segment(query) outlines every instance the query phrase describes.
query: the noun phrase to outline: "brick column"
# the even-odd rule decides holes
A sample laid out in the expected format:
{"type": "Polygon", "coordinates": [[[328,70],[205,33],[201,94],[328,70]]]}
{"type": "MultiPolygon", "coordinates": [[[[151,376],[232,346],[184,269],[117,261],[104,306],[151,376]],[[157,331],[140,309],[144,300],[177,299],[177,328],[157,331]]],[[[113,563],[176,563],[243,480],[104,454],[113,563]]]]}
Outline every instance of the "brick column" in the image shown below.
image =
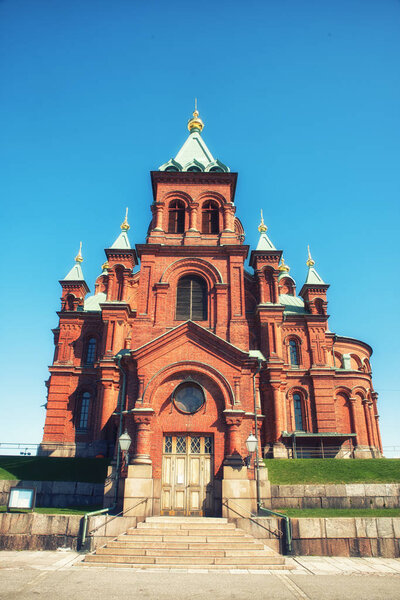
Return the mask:
{"type": "Polygon", "coordinates": [[[151,464],[150,451],[151,453],[151,421],[154,414],[154,410],[150,408],[137,408],[132,411],[135,424],[136,424],[136,439],[135,452],[133,460],[133,464],[151,464]]]}
{"type": "Polygon", "coordinates": [[[369,402],[367,399],[363,399],[362,402],[364,411],[364,415],[366,426],[367,435],[369,446],[371,447],[374,445],[373,440],[371,425],[369,410],[369,402]]]}
{"type": "Polygon", "coordinates": [[[352,426],[352,433],[356,433],[356,442],[358,445],[358,424],[355,403],[356,405],[356,398],[352,397],[350,398],[349,399],[350,407],[350,411],[352,426]]]}
{"type": "Polygon", "coordinates": [[[225,464],[231,464],[233,463],[242,464],[241,447],[241,440],[240,429],[243,419],[244,411],[230,410],[225,410],[224,414],[227,427],[227,453],[225,457],[225,464]]]}
{"type": "Polygon", "coordinates": [[[275,422],[274,425],[274,442],[281,442],[281,433],[284,428],[283,425],[283,419],[281,402],[280,393],[280,382],[278,383],[271,383],[272,390],[273,394],[273,401],[275,422]]]}
{"type": "Polygon", "coordinates": [[[116,402],[114,385],[112,381],[103,381],[101,385],[103,389],[102,398],[102,408],[100,424],[100,431],[102,431],[108,422],[111,416],[116,408],[116,402]]]}
{"type": "Polygon", "coordinates": [[[197,223],[198,219],[198,210],[199,204],[197,203],[193,203],[189,205],[189,229],[194,231],[198,231],[198,227],[197,223]]]}

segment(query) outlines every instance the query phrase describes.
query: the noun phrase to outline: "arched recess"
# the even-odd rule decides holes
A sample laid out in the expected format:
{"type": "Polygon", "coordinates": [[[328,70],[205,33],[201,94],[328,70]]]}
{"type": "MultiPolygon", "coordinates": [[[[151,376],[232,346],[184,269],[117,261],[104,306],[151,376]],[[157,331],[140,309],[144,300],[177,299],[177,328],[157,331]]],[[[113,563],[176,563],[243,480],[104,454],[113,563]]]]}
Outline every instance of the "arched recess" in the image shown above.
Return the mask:
{"type": "Polygon", "coordinates": [[[279,281],[279,293],[281,294],[285,294],[293,296],[295,295],[295,285],[294,280],[290,277],[282,277],[279,281]]]}
{"type": "Polygon", "coordinates": [[[265,302],[270,303],[276,303],[277,300],[276,295],[274,275],[274,270],[270,267],[266,266],[263,270],[264,275],[266,283],[266,295],[265,302]]]}
{"type": "Polygon", "coordinates": [[[213,382],[217,384],[222,393],[224,404],[224,409],[229,409],[233,407],[234,403],[234,394],[231,385],[223,375],[216,369],[210,365],[195,361],[180,361],[166,366],[161,369],[149,380],[144,389],[142,398],[143,404],[152,405],[152,398],[157,387],[161,385],[164,380],[173,373],[178,374],[183,371],[192,371],[195,377],[196,372],[211,378],[213,382]]]}
{"type": "Polygon", "coordinates": [[[177,279],[184,274],[189,274],[191,273],[199,275],[205,278],[209,285],[209,290],[216,283],[223,283],[222,275],[218,269],[208,261],[201,259],[188,257],[190,258],[182,258],[175,261],[168,266],[163,273],[160,279],[160,283],[168,283],[172,284],[173,280],[177,279]]]}
{"type": "Polygon", "coordinates": [[[311,431],[312,427],[312,421],[309,400],[309,395],[306,389],[299,386],[294,386],[288,390],[286,394],[287,402],[287,422],[289,431],[311,431]]]}
{"type": "Polygon", "coordinates": [[[349,399],[351,396],[350,388],[340,387],[335,390],[335,396],[334,403],[335,407],[336,423],[336,430],[340,433],[354,433],[355,430],[350,407],[350,403],[349,399]]]}
{"type": "Polygon", "coordinates": [[[343,368],[343,360],[342,356],[339,352],[335,351],[334,354],[334,366],[339,369],[343,368]]]}
{"type": "Polygon", "coordinates": [[[362,363],[360,358],[355,354],[351,353],[350,356],[351,365],[351,369],[354,370],[362,371],[362,363]]]}
{"type": "Polygon", "coordinates": [[[301,338],[296,335],[288,334],[284,340],[284,345],[286,349],[287,364],[294,368],[302,366],[302,352],[301,348],[302,342],[301,338]]]}
{"type": "Polygon", "coordinates": [[[227,199],[221,194],[217,192],[213,191],[209,190],[211,191],[206,191],[201,193],[197,200],[198,201],[200,206],[202,206],[205,201],[210,200],[215,200],[221,208],[223,205],[228,203],[227,199]]]}

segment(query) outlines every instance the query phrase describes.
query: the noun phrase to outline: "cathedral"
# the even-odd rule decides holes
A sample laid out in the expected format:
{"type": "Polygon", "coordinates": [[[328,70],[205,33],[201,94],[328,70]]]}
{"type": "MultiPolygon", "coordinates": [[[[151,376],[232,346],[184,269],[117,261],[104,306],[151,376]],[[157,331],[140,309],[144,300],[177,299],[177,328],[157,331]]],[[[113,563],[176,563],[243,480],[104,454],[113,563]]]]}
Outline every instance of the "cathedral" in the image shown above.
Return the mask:
{"type": "Polygon", "coordinates": [[[128,213],[113,244],[105,250],[106,258],[91,297],[83,274],[81,248],[70,271],[60,282],[62,290],[58,327],[54,329],[55,353],[48,383],[47,411],[40,453],[55,456],[119,456],[118,441],[123,432],[131,443],[122,472],[125,499],[152,498],[148,514],[220,514],[224,498],[252,495],[254,472],[249,466],[249,439],[256,439],[256,459],[263,468],[266,459],[324,457],[380,457],[382,452],[377,409],[377,396],[372,387],[370,361],[372,348],[363,341],[333,333],[328,328],[327,293],[329,285],[323,281],[308,250],[306,280],[299,291],[280,250],[271,243],[262,214],[257,247],[250,251],[240,219],[236,214],[236,174],[211,154],[202,136],[203,124],[196,109],[188,123],[189,136],[176,156],[151,173],[152,190],[151,219],[145,243],[130,245],[128,213]]]}

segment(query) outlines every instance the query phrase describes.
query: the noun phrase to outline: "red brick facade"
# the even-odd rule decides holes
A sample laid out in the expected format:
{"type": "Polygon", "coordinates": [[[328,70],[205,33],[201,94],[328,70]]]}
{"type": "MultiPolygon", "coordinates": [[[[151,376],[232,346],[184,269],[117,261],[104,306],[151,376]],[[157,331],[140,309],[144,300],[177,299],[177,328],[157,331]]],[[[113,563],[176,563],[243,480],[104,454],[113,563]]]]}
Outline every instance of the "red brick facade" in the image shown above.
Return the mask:
{"type": "Polygon", "coordinates": [[[106,249],[107,262],[96,282],[94,297],[84,299],[88,291],[85,281],[63,279],[59,327],[54,330],[56,351],[48,385],[48,401],[42,448],[57,454],[112,455],[118,431],[119,413],[123,409],[123,424],[133,439],[132,459],[137,456],[151,460],[154,478],[160,478],[164,435],[195,432],[213,436],[215,478],[220,478],[222,464],[232,456],[247,456],[245,441],[254,428],[254,404],[260,417],[260,451],[267,457],[310,455],[315,452],[340,453],[351,447],[358,456],[380,456],[381,448],[375,392],[372,387],[370,363],[371,348],[363,342],[329,333],[325,283],[306,283],[297,296],[294,281],[280,263],[282,252],[272,248],[251,251],[249,272],[244,265],[248,251],[234,201],[237,174],[228,172],[183,172],[159,171],[151,173],[153,189],[152,219],[145,244],[106,249]],[[173,400],[173,391],[184,381],[195,381],[205,393],[205,404],[191,415],[179,410],[173,400]],[[198,286],[204,292],[188,297],[201,304],[202,318],[182,319],[177,308],[177,288],[183,277],[189,277],[187,286],[198,286]],[[128,350],[121,361],[122,373],[114,357],[121,349],[128,350]],[[122,391],[123,372],[126,376],[126,394],[122,391]]]}

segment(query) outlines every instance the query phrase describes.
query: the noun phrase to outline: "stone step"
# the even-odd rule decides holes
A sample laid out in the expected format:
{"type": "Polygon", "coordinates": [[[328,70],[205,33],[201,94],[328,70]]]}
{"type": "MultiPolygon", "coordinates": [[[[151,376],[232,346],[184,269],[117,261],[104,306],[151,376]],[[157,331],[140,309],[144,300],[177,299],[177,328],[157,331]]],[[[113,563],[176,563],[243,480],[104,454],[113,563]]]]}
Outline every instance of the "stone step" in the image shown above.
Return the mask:
{"type": "Polygon", "coordinates": [[[166,572],[177,569],[194,570],[221,570],[226,571],[239,570],[280,570],[289,571],[296,568],[290,565],[280,564],[259,565],[255,564],[242,565],[238,566],[234,564],[228,565],[213,565],[199,566],[198,564],[178,565],[173,564],[165,566],[157,564],[141,563],[132,564],[124,563],[116,563],[96,561],[88,562],[84,562],[76,563],[77,566],[89,568],[92,567],[108,567],[116,566],[119,568],[131,568],[145,570],[150,570],[154,569],[158,571],[163,570],[166,572]]]}
{"type": "Polygon", "coordinates": [[[178,523],[174,521],[162,523],[163,522],[149,522],[139,522],[136,529],[171,529],[179,531],[182,530],[208,530],[212,529],[213,531],[224,530],[235,530],[236,528],[234,523],[221,523],[211,524],[208,522],[200,522],[190,523],[186,522],[178,523]]]}
{"type": "Polygon", "coordinates": [[[173,549],[204,550],[208,549],[213,550],[242,550],[253,549],[257,550],[264,549],[264,545],[262,543],[250,541],[245,541],[225,543],[200,543],[162,542],[155,542],[153,541],[144,543],[140,541],[126,541],[122,539],[120,540],[114,540],[108,543],[107,547],[136,548],[142,548],[145,546],[146,548],[169,549],[173,549]]]}
{"type": "MultiPolygon", "coordinates": [[[[146,564],[184,566],[195,565],[198,569],[202,565],[229,565],[229,568],[243,568],[242,565],[263,565],[269,568],[269,565],[283,565],[285,561],[283,557],[272,556],[254,557],[250,560],[246,557],[227,557],[199,556],[195,558],[190,556],[186,557],[166,556],[133,556],[96,554],[86,556],[85,561],[89,563],[103,562],[119,564],[121,563],[134,565],[141,564],[146,564]],[[107,561],[104,560],[107,555],[107,561]]],[[[245,567],[249,569],[254,567],[245,567]]]]}
{"type": "Polygon", "coordinates": [[[157,527],[147,528],[141,527],[143,528],[129,528],[126,534],[133,535],[146,535],[151,536],[164,535],[185,536],[200,535],[205,536],[209,535],[218,536],[243,536],[246,534],[242,531],[234,528],[224,529],[203,528],[201,529],[189,529],[163,528],[157,527]]]}
{"type": "Polygon", "coordinates": [[[192,524],[197,523],[220,524],[224,523],[227,524],[228,522],[227,518],[207,517],[186,517],[164,516],[154,516],[150,517],[147,517],[145,523],[168,523],[172,522],[176,524],[187,523],[192,524]]]}
{"type": "Polygon", "coordinates": [[[151,556],[156,557],[161,556],[190,557],[247,557],[268,557],[275,556],[263,550],[255,550],[251,549],[245,550],[235,550],[211,549],[201,550],[201,553],[197,550],[168,549],[140,548],[133,549],[129,548],[119,548],[106,546],[108,547],[99,548],[96,552],[97,555],[136,556],[151,556]]]}
{"type": "Polygon", "coordinates": [[[141,541],[144,543],[152,541],[165,542],[180,542],[184,541],[188,543],[200,543],[213,542],[228,543],[240,540],[247,541],[251,539],[243,536],[217,536],[211,535],[203,536],[193,535],[183,540],[182,536],[169,535],[155,535],[150,537],[145,535],[139,535],[119,536],[117,541],[141,541]]]}

